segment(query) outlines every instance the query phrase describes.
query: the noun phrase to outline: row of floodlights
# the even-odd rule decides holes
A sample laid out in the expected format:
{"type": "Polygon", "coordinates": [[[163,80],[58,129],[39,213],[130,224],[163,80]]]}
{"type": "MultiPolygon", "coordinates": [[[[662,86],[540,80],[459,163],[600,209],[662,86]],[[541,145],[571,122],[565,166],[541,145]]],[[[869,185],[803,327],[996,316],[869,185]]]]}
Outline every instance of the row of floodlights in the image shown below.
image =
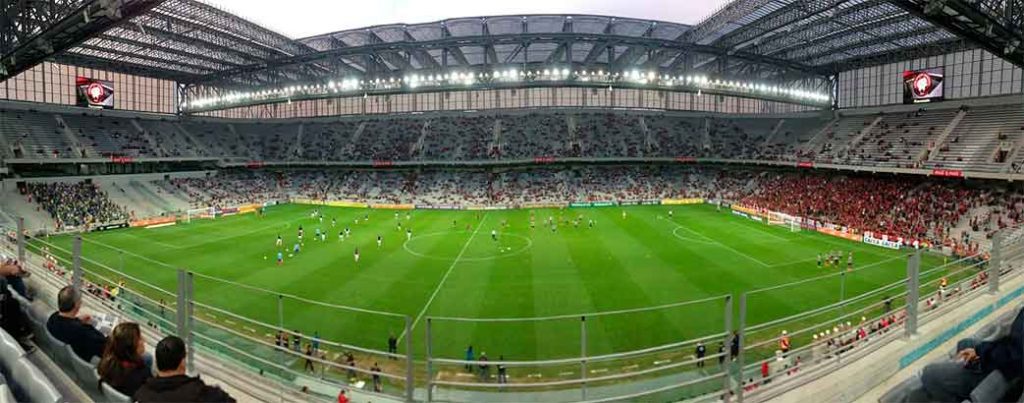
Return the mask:
{"type": "Polygon", "coordinates": [[[587,71],[583,70],[573,71],[567,68],[549,68],[541,70],[525,70],[511,69],[486,72],[455,72],[428,74],[412,74],[401,77],[362,79],[350,78],[319,84],[286,86],[280,88],[246,92],[235,92],[197,100],[182,105],[188,108],[198,108],[237,103],[241,101],[276,99],[290,99],[294,96],[315,95],[370,90],[398,89],[404,86],[411,89],[429,86],[455,85],[460,84],[469,86],[482,82],[515,82],[525,80],[547,80],[551,81],[568,80],[586,82],[625,82],[642,85],[671,86],[685,85],[706,88],[720,88],[737,91],[787,97],[826,103],[830,98],[828,94],[761,83],[716,79],[701,75],[676,75],[658,74],[653,71],[606,72],[602,70],[587,71]]]}

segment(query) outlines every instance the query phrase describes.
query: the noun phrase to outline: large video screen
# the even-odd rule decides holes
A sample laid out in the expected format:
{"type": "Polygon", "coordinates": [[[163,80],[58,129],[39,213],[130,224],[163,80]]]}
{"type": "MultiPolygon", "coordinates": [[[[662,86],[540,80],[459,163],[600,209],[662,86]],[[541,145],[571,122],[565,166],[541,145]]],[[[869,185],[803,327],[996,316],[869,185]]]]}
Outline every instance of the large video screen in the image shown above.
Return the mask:
{"type": "Polygon", "coordinates": [[[908,70],[903,72],[904,96],[904,103],[909,104],[939,101],[944,100],[944,76],[942,68],[931,68],[933,69],[915,70],[908,70]]]}
{"type": "Polygon", "coordinates": [[[100,80],[80,76],[76,78],[77,106],[94,108],[111,109],[114,107],[114,92],[113,85],[110,81],[100,80]]]}

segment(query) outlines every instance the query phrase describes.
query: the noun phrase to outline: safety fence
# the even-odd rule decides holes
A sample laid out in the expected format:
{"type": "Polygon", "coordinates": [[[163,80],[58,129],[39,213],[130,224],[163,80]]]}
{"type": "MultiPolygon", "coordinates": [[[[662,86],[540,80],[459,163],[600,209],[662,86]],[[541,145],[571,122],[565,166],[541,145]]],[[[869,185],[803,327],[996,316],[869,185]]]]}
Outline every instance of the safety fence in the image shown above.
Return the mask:
{"type": "MultiPolygon", "coordinates": [[[[420,322],[411,316],[328,303],[194,272],[83,237],[26,238],[24,230],[4,240],[3,247],[34,269],[40,267],[38,279],[56,288],[69,284],[120,309],[124,318],[185,339],[193,353],[197,348],[265,377],[327,396],[342,388],[358,389],[378,400],[425,401],[496,401],[519,397],[536,401],[701,400],[765,400],[785,390],[782,386],[816,379],[822,372],[815,369],[855,359],[885,341],[915,333],[918,325],[942,315],[947,309],[983,293],[998,291],[1000,282],[1021,272],[1015,268],[1024,258],[1024,232],[1014,228],[996,234],[989,260],[974,256],[954,260],[922,251],[876,259],[875,263],[766,288],[663,305],[612,311],[524,318],[472,318],[425,316],[420,322]],[[906,261],[906,276],[893,277],[888,261],[906,261]],[[559,343],[521,343],[540,336],[559,343]],[[892,280],[880,287],[878,277],[892,280]]],[[[187,365],[195,365],[191,353],[187,365]]]]}

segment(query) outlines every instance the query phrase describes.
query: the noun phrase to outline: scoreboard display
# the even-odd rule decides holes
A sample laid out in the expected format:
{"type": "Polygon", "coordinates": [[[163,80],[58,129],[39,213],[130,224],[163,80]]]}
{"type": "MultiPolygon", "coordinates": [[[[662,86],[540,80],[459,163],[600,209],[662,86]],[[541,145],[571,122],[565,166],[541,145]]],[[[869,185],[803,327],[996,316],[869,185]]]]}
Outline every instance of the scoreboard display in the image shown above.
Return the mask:
{"type": "Polygon", "coordinates": [[[902,79],[904,86],[904,104],[912,104],[939,101],[944,100],[944,76],[942,68],[932,68],[934,69],[916,70],[907,70],[902,73],[902,79]]]}
{"type": "Polygon", "coordinates": [[[82,107],[110,109],[114,108],[114,92],[113,85],[110,81],[100,80],[78,76],[76,79],[76,105],[82,107]]]}

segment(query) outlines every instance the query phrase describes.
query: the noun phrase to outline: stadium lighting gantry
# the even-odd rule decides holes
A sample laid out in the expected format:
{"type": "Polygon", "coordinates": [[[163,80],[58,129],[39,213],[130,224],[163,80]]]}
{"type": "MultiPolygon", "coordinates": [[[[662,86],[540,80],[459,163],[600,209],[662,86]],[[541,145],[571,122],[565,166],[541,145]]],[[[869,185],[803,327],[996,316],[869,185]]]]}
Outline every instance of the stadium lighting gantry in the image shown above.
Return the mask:
{"type": "Polygon", "coordinates": [[[524,82],[555,83],[564,82],[570,84],[575,82],[613,86],[618,84],[635,87],[658,89],[675,89],[696,91],[717,90],[743,96],[770,96],[823,104],[829,103],[831,98],[828,94],[803,88],[789,88],[775,84],[712,78],[702,75],[672,75],[634,69],[620,72],[575,70],[560,65],[546,68],[521,71],[514,69],[500,69],[474,72],[456,71],[425,73],[414,73],[403,76],[367,77],[345,77],[314,84],[294,85],[278,88],[262,88],[251,91],[236,91],[183,103],[183,110],[188,111],[204,110],[211,107],[222,108],[258,103],[282,102],[296,99],[365,94],[369,91],[420,90],[426,88],[445,89],[478,85],[511,84],[524,82]]]}

